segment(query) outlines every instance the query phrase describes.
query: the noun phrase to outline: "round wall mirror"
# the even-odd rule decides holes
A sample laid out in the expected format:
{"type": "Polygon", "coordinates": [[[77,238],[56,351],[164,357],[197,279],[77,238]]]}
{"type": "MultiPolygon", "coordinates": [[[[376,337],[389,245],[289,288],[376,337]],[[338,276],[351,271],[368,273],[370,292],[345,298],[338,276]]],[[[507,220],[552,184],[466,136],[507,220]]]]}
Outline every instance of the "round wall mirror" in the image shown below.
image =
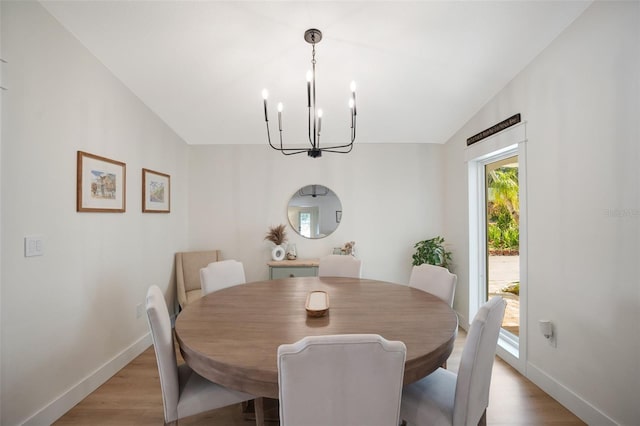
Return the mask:
{"type": "Polygon", "coordinates": [[[288,217],[291,227],[303,237],[311,239],[317,239],[326,237],[336,230],[340,222],[342,214],[342,208],[340,200],[332,190],[322,185],[315,184],[305,186],[301,188],[293,194],[288,204],[288,217]]]}

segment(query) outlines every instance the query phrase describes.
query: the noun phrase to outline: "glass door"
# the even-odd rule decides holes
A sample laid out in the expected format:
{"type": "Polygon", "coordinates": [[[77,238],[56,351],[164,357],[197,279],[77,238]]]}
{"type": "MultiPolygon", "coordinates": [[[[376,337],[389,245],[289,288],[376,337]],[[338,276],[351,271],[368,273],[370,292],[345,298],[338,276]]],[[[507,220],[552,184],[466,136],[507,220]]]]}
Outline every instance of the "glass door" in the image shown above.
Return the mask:
{"type": "Polygon", "coordinates": [[[520,333],[520,259],[519,255],[520,241],[519,165],[517,155],[484,164],[484,196],[485,254],[485,266],[486,270],[484,286],[485,301],[497,295],[502,297],[508,302],[502,326],[502,334],[504,338],[512,340],[512,344],[517,347],[520,333]]]}

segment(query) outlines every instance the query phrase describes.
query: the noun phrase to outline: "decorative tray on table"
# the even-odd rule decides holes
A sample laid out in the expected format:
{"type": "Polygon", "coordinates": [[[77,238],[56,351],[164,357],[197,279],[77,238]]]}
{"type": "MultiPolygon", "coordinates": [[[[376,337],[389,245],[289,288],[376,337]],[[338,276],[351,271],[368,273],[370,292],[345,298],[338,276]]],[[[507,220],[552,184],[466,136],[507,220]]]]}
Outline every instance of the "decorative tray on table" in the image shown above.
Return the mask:
{"type": "Polygon", "coordinates": [[[308,316],[313,317],[321,317],[325,315],[329,310],[329,298],[328,294],[324,291],[312,291],[308,293],[305,306],[306,310],[308,316]]]}

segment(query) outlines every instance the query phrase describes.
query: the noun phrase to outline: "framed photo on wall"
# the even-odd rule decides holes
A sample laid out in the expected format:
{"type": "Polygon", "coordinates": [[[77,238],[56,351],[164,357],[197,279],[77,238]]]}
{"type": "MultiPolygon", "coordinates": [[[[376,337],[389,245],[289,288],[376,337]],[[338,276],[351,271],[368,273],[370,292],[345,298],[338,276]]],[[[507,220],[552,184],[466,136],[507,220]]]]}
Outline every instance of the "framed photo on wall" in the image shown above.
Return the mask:
{"type": "Polygon", "coordinates": [[[77,200],[76,211],[81,212],[125,212],[126,206],[126,163],[120,162],[81,151],[77,151],[77,200]]]}
{"type": "Polygon", "coordinates": [[[170,213],[170,175],[143,168],[142,171],[142,212],[151,213],[170,213]]]}

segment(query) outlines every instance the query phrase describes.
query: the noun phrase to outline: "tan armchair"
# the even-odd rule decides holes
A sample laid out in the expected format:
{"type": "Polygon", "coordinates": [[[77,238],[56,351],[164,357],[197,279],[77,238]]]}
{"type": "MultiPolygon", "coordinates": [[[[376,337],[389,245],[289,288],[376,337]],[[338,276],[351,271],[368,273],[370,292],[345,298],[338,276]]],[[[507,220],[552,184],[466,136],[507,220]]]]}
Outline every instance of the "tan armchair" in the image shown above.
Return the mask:
{"type": "Polygon", "coordinates": [[[176,253],[176,273],[177,295],[179,304],[182,310],[191,302],[200,298],[201,294],[200,269],[205,268],[208,264],[222,260],[222,258],[220,250],[211,250],[209,251],[203,251],[181,252],[176,253]]]}

